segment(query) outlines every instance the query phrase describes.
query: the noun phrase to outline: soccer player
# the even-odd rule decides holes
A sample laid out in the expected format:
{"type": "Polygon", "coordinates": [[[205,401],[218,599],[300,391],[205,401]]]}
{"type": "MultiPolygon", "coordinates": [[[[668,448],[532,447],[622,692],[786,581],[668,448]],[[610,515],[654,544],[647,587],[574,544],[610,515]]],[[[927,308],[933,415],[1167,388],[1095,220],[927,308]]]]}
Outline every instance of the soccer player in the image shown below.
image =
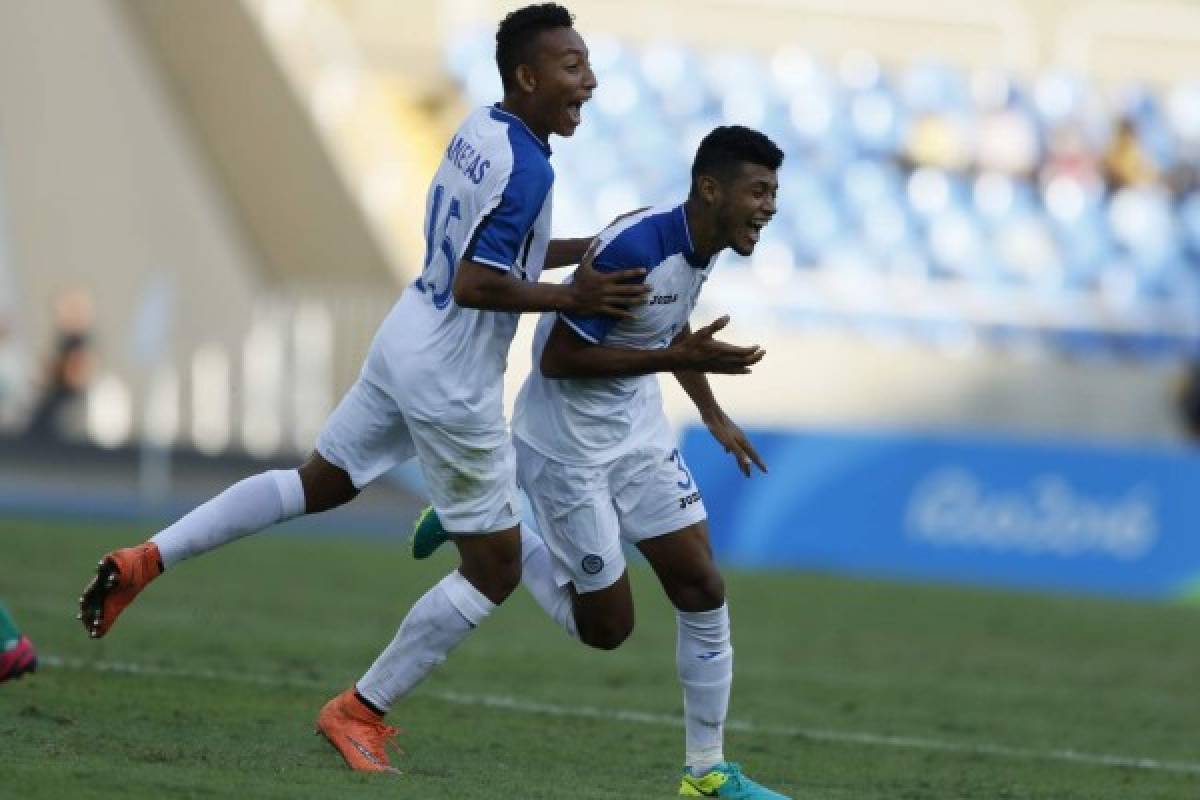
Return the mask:
{"type": "MultiPolygon", "coordinates": [[[[516,587],[541,544],[534,536],[523,554],[513,447],[502,411],[502,376],[519,312],[556,311],[624,318],[645,299],[644,268],[607,274],[582,265],[573,284],[537,283],[542,268],[578,263],[590,240],[551,240],[550,135],[571,136],[581,121],[581,109],[597,85],[585,46],[566,8],[547,2],[513,11],[498,26],[496,56],[505,94],[501,103],[473,111],[453,136],[427,194],[425,269],[414,283],[406,288],[375,336],[360,376],[325,423],[312,456],[298,469],[269,471],[244,479],[140,545],[106,554],[80,600],[80,618],[91,637],[102,637],[147,583],[182,561],[301,514],[325,511],[350,501],[367,484],[398,463],[417,456],[440,520],[455,536],[462,563],[414,604],[393,640],[357,684],[325,704],[316,725],[354,770],[391,771],[385,745],[396,730],[383,723],[383,714],[420,681],[516,587]]],[[[525,581],[539,580],[555,591],[551,572],[528,568],[525,581]]]]}
{"type": "Polygon", "coordinates": [[[37,665],[37,657],[35,649],[28,637],[22,635],[4,606],[0,603],[0,683],[18,678],[24,674],[36,671],[37,665]]]}
{"type": "MultiPolygon", "coordinates": [[[[744,776],[737,764],[724,760],[723,733],[732,682],[733,653],[723,580],[711,553],[703,499],[674,441],[653,373],[671,371],[694,402],[713,436],[733,455],[744,475],[767,468],[741,430],[720,408],[705,376],[679,359],[679,344],[707,339],[727,324],[727,316],[692,334],[687,321],[719,252],[727,247],[748,256],[776,211],[777,173],[784,155],[766,135],[740,126],[718,127],[704,138],[694,159],[690,196],[679,206],[641,211],[603,231],[593,265],[598,269],[619,272],[634,264],[648,265],[654,296],[630,318],[562,312],[541,318],[534,342],[536,368],[525,381],[517,400],[514,420],[519,482],[529,496],[533,514],[552,557],[561,594],[558,603],[540,601],[544,608],[559,608],[556,620],[586,644],[607,650],[619,646],[634,628],[634,606],[620,540],[634,544],[648,560],[677,612],[677,665],[685,702],[685,766],[680,795],[766,800],[784,798],[744,776]]],[[[436,512],[426,512],[418,522],[413,554],[425,556],[444,538],[436,512]]],[[[762,349],[722,344],[730,369],[709,371],[745,372],[764,355],[762,349]]]]}

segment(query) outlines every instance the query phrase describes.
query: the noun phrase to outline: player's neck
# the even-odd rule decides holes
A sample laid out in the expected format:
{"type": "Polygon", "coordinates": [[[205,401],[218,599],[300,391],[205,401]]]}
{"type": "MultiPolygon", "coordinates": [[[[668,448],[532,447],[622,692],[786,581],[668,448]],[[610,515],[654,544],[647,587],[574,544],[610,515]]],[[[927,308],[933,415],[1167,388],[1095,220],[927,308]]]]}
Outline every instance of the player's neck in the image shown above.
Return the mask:
{"type": "Polygon", "coordinates": [[[530,109],[518,100],[506,95],[502,101],[498,104],[500,109],[519,118],[534,135],[544,143],[548,144],[549,130],[544,129],[536,120],[530,109]]]}
{"type": "Polygon", "coordinates": [[[696,257],[703,261],[708,261],[724,248],[725,244],[719,241],[718,226],[712,216],[705,213],[700,202],[690,196],[684,205],[684,212],[687,225],[696,257]]]}

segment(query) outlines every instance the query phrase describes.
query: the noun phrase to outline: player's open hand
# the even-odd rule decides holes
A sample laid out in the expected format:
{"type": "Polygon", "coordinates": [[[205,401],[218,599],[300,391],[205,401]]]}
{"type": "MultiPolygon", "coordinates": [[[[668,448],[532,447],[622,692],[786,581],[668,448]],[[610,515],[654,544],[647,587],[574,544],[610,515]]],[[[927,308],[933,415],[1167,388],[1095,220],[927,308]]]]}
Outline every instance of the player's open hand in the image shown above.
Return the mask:
{"type": "Polygon", "coordinates": [[[715,334],[728,325],[730,317],[725,315],[704,327],[681,336],[671,345],[679,357],[682,369],[721,374],[749,374],[753,366],[765,356],[765,350],[757,345],[737,346],[714,338],[715,334]]]}
{"type": "Polygon", "coordinates": [[[651,287],[642,282],[648,270],[644,268],[626,269],[614,272],[599,272],[592,265],[599,248],[599,239],[594,239],[585,253],[575,274],[572,286],[572,312],[585,316],[604,315],[620,318],[629,318],[633,316],[633,309],[645,303],[651,287]]]}
{"type": "Polygon", "coordinates": [[[767,473],[767,467],[742,430],[720,409],[704,416],[704,422],[715,439],[735,458],[742,473],[747,477],[751,477],[751,465],[757,466],[760,472],[767,473]]]}

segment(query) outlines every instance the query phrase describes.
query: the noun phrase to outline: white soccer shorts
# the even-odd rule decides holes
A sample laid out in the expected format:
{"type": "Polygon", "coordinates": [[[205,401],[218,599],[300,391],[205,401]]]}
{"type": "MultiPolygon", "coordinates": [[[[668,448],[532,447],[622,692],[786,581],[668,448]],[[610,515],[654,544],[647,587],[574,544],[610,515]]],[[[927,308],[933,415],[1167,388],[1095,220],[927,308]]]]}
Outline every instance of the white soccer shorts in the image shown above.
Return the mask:
{"type": "Polygon", "coordinates": [[[518,525],[520,506],[515,477],[515,456],[511,440],[503,419],[473,427],[441,425],[409,416],[390,394],[366,378],[360,377],[332,412],[318,438],[316,449],[326,460],[348,472],[355,486],[361,489],[387,471],[413,457],[418,457],[432,503],[446,531],[464,534],[492,533],[518,525]]]}
{"type": "Polygon", "coordinates": [[[518,481],[526,493],[543,539],[554,558],[556,579],[561,586],[572,582],[580,593],[597,591],[613,585],[627,568],[621,545],[622,540],[632,544],[674,532],[707,519],[701,495],[679,451],[671,440],[648,442],[610,462],[596,466],[572,466],[548,459],[517,437],[516,444],[518,481]]]}

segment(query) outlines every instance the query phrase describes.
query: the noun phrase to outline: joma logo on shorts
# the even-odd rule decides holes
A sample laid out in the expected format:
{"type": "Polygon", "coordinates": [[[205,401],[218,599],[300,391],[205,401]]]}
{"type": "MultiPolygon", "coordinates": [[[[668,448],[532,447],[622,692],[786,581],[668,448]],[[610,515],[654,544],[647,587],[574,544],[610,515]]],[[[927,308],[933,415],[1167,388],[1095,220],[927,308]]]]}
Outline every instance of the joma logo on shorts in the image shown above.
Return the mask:
{"type": "Polygon", "coordinates": [[[678,301],[678,294],[672,294],[668,295],[654,295],[651,299],[648,305],[658,305],[674,303],[678,301]]]}
{"type": "Polygon", "coordinates": [[[682,497],[678,500],[680,510],[685,509],[690,505],[694,504],[700,501],[700,495],[698,491],[682,497]]]}

